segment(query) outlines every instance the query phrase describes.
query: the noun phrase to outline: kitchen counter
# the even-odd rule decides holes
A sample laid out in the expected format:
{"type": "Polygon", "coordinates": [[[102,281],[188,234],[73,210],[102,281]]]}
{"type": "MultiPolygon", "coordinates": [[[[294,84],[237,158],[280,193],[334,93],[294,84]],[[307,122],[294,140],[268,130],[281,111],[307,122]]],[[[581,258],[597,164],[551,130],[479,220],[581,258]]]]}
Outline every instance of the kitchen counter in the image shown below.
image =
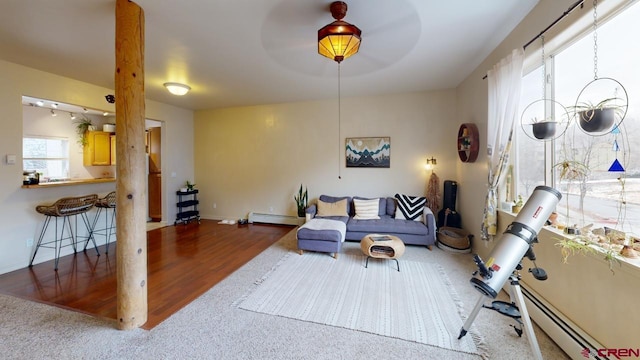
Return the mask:
{"type": "Polygon", "coordinates": [[[117,180],[114,178],[91,178],[89,179],[75,179],[67,181],[42,182],[36,185],[22,185],[22,188],[30,189],[41,188],[57,187],[62,186],[68,186],[88,184],[101,183],[115,182],[117,180]]]}

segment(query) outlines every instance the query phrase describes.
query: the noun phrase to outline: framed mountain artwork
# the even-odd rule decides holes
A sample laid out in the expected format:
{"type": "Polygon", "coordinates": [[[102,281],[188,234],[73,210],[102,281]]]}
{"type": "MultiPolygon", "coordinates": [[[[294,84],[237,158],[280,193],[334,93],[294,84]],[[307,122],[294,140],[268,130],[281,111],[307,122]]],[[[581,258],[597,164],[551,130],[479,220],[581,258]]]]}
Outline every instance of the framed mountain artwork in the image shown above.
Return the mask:
{"type": "Polygon", "coordinates": [[[390,137],[360,137],[358,138],[346,138],[346,167],[362,167],[385,168],[390,168],[390,137]]]}

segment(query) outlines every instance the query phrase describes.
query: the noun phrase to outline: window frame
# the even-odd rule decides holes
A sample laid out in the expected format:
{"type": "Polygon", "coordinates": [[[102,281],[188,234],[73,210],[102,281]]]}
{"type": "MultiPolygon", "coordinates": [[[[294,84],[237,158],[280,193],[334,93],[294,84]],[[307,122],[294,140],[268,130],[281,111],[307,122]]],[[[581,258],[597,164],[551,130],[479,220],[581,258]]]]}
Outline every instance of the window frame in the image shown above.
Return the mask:
{"type": "Polygon", "coordinates": [[[69,178],[70,164],[70,142],[68,138],[64,137],[49,136],[35,135],[23,135],[22,140],[23,145],[22,150],[23,154],[22,159],[22,164],[23,172],[38,170],[39,169],[29,169],[25,168],[25,161],[42,161],[46,162],[53,161],[61,161],[66,164],[66,173],[59,176],[46,176],[52,179],[62,179],[69,178]],[[66,157],[26,157],[24,149],[26,139],[45,140],[54,140],[64,142],[66,142],[65,146],[66,148],[66,157]]]}

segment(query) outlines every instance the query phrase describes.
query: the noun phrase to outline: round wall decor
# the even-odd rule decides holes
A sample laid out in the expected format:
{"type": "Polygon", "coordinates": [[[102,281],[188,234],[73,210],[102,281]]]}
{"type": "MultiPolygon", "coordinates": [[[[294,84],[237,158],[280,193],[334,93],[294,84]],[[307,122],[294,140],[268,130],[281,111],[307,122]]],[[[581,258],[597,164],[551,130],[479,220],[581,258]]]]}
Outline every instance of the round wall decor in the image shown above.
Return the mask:
{"type": "Polygon", "coordinates": [[[478,130],[476,125],[472,123],[465,123],[460,126],[458,133],[457,144],[458,153],[459,157],[462,162],[473,162],[477,159],[479,148],[479,139],[478,130]]]}

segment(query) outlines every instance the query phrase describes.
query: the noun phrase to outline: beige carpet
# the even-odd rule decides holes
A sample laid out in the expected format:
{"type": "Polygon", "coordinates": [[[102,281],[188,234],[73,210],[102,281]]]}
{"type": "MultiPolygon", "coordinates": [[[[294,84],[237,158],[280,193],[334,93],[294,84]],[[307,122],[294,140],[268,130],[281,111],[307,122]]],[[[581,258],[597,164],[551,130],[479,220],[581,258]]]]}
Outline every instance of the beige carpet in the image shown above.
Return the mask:
{"type": "Polygon", "coordinates": [[[458,341],[457,337],[463,324],[461,317],[461,303],[444,271],[439,265],[426,263],[400,260],[400,273],[393,261],[372,259],[365,269],[365,256],[356,253],[342,254],[337,260],[322,253],[306,253],[302,256],[290,252],[274,269],[258,281],[258,287],[238,304],[240,308],[262,313],[361,331],[420,343],[465,353],[480,354],[480,337],[472,333],[458,341]]]}
{"type": "MultiPolygon", "coordinates": [[[[114,320],[97,319],[87,315],[0,294],[0,358],[11,360],[33,359],[146,360],[169,359],[186,359],[243,360],[247,359],[274,360],[396,359],[481,360],[480,355],[468,354],[390,337],[244,310],[232,305],[253,288],[255,280],[268,272],[284,256],[296,248],[295,229],[289,234],[187,306],[150,331],[139,329],[128,331],[118,331],[114,320]]],[[[482,310],[471,327],[485,338],[488,360],[533,359],[527,340],[516,335],[511,325],[514,321],[489,310],[482,310]]],[[[470,275],[475,268],[470,254],[448,254],[436,248],[430,251],[423,247],[409,246],[400,261],[400,265],[408,261],[436,264],[445,269],[454,289],[459,294],[467,315],[480,295],[469,283],[470,275]]],[[[545,360],[570,359],[538,327],[534,327],[545,360]]],[[[345,242],[339,260],[347,254],[360,252],[359,243],[345,242]]]]}

